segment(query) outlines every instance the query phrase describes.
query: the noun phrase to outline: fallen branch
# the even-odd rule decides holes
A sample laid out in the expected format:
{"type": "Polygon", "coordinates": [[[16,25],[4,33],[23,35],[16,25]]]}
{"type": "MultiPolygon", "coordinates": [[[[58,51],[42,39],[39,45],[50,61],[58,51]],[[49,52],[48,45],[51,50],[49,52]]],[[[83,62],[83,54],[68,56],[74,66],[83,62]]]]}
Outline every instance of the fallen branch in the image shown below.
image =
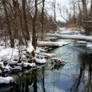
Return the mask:
{"type": "Polygon", "coordinates": [[[37,44],[38,46],[42,46],[43,48],[43,46],[52,47],[61,47],[66,45],[70,43],[68,42],[56,42],[44,41],[38,41],[37,44]]]}
{"type": "Polygon", "coordinates": [[[80,40],[91,42],[92,42],[92,36],[88,36],[80,35],[65,35],[53,34],[49,34],[50,37],[56,37],[60,39],[67,39],[80,40]]]}

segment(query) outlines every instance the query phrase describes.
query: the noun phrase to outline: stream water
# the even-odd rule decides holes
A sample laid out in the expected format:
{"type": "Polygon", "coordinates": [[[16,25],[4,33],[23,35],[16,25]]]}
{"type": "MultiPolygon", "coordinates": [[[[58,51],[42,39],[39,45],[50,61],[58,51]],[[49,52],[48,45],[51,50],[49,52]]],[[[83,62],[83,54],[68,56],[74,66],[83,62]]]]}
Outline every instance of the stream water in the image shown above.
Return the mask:
{"type": "Polygon", "coordinates": [[[50,51],[54,53],[58,56],[57,57],[65,61],[67,63],[62,67],[63,66],[53,69],[52,71],[49,67],[47,68],[45,67],[40,70],[26,71],[22,73],[15,75],[14,74],[15,79],[16,77],[17,85],[9,87],[0,88],[0,92],[92,92],[92,60],[92,55],[91,50],[85,47],[76,47],[72,44],[69,45],[55,49],[52,51],[50,51]]]}

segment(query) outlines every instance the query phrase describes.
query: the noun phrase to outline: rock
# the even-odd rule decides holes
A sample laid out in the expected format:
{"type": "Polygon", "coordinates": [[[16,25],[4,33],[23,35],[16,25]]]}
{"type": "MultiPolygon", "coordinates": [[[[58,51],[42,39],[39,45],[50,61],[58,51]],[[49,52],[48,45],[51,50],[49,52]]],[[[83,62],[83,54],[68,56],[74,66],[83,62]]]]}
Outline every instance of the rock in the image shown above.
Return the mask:
{"type": "Polygon", "coordinates": [[[23,65],[23,69],[29,69],[37,66],[36,65],[35,63],[30,63],[24,62],[23,65]]]}
{"type": "Polygon", "coordinates": [[[60,59],[56,58],[51,58],[53,64],[54,63],[60,64],[64,65],[66,63],[60,59]]]}
{"type": "Polygon", "coordinates": [[[47,63],[46,59],[42,58],[44,59],[37,58],[34,58],[36,63],[37,64],[42,65],[47,63]]]}
{"type": "Polygon", "coordinates": [[[7,85],[15,83],[15,81],[13,77],[0,77],[0,85],[7,85]]]}

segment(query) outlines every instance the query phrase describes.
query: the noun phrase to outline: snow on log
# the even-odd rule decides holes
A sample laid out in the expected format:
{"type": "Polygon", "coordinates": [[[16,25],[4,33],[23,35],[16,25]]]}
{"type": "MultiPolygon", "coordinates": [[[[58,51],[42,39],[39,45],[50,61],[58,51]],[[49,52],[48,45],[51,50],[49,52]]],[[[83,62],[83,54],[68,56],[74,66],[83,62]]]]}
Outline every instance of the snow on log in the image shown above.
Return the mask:
{"type": "Polygon", "coordinates": [[[50,53],[40,52],[36,52],[36,54],[39,54],[37,55],[41,57],[48,58],[55,57],[57,55],[53,53],[50,53]]]}
{"type": "Polygon", "coordinates": [[[60,39],[68,39],[81,40],[85,41],[92,42],[92,36],[88,36],[80,35],[66,35],[54,34],[49,34],[49,36],[54,37],[58,37],[60,39]]]}
{"type": "Polygon", "coordinates": [[[0,85],[5,84],[15,83],[14,82],[14,78],[12,77],[0,77],[0,85]]]}
{"type": "Polygon", "coordinates": [[[29,68],[36,67],[36,64],[35,63],[31,63],[23,62],[23,68],[29,68]]]}
{"type": "Polygon", "coordinates": [[[69,44],[69,42],[57,42],[45,41],[38,41],[37,44],[38,46],[42,46],[55,47],[59,47],[69,44]]]}
{"type": "Polygon", "coordinates": [[[35,58],[35,62],[38,64],[43,64],[47,63],[46,59],[42,58],[44,59],[35,58]]]}

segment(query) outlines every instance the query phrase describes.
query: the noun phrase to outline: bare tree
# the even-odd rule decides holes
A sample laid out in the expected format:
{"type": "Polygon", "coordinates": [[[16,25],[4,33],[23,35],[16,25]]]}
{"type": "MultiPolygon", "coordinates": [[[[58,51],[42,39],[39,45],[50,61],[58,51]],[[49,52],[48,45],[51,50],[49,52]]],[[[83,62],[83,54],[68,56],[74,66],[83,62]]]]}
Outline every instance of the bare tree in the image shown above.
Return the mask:
{"type": "Polygon", "coordinates": [[[37,45],[37,41],[36,28],[36,24],[37,14],[38,10],[37,3],[38,0],[35,0],[35,13],[33,17],[33,23],[31,24],[33,24],[32,37],[32,44],[34,47],[35,50],[37,45]]]}
{"type": "Polygon", "coordinates": [[[83,13],[83,19],[86,19],[87,17],[87,0],[80,0],[82,1],[83,13]]]}
{"type": "Polygon", "coordinates": [[[54,15],[54,20],[56,23],[56,0],[53,1],[53,5],[54,15]]]}
{"type": "Polygon", "coordinates": [[[44,10],[45,4],[45,0],[42,0],[42,9],[41,18],[42,16],[41,23],[42,27],[41,36],[41,40],[43,40],[44,34],[44,10]]]}
{"type": "Polygon", "coordinates": [[[26,0],[22,0],[22,5],[23,15],[24,25],[24,29],[26,32],[25,31],[26,39],[29,40],[30,40],[30,37],[28,27],[27,21],[26,10],[26,0]]]}
{"type": "Polygon", "coordinates": [[[9,18],[7,8],[6,0],[2,0],[2,4],[4,8],[5,16],[7,27],[10,39],[11,47],[14,47],[14,40],[12,34],[12,30],[11,30],[9,18]]]}
{"type": "Polygon", "coordinates": [[[92,18],[92,0],[91,0],[90,11],[90,15],[92,18]]]}

